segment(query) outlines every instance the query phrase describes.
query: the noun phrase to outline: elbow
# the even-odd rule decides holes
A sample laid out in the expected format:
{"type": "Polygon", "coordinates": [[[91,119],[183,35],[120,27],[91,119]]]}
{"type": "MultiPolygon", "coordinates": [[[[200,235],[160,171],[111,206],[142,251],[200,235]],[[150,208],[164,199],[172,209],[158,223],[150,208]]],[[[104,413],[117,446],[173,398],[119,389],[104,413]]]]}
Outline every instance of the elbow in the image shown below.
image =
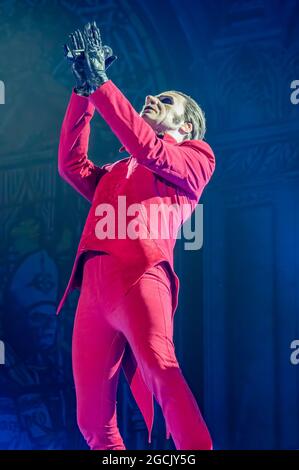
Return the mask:
{"type": "Polygon", "coordinates": [[[66,179],[66,169],[64,165],[59,161],[58,162],[58,172],[59,176],[63,179],[66,179]]]}
{"type": "Polygon", "coordinates": [[[63,181],[68,181],[68,179],[65,172],[59,169],[58,168],[58,173],[61,179],[65,180],[63,181]]]}
{"type": "Polygon", "coordinates": [[[61,178],[64,178],[64,170],[63,166],[58,159],[58,173],[61,178]]]}
{"type": "Polygon", "coordinates": [[[61,145],[58,150],[58,173],[61,178],[65,180],[67,179],[67,175],[69,174],[68,167],[67,163],[69,159],[68,156],[68,152],[67,152],[61,148],[61,145]]]}
{"type": "Polygon", "coordinates": [[[58,165],[58,173],[61,178],[68,183],[70,183],[72,179],[72,173],[63,165],[58,165]]]}

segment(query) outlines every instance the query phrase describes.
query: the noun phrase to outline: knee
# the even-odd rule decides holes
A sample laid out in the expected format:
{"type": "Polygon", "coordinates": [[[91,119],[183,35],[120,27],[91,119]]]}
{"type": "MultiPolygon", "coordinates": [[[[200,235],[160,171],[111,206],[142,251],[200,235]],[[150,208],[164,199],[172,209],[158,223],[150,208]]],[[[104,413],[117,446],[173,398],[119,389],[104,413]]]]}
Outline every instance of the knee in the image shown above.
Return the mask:
{"type": "Polygon", "coordinates": [[[143,367],[144,371],[148,377],[165,379],[166,380],[171,379],[172,376],[177,376],[180,372],[180,368],[177,360],[175,355],[157,355],[157,353],[152,353],[148,352],[143,362],[143,367]]]}

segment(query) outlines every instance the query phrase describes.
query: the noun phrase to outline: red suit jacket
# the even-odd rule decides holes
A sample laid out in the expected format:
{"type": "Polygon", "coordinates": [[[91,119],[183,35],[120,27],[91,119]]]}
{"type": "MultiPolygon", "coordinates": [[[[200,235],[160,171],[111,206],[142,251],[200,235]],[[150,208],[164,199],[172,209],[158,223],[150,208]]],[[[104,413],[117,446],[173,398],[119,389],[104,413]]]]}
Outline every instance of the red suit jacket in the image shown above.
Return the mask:
{"type": "MultiPolygon", "coordinates": [[[[173,269],[173,252],[178,230],[195,208],[198,201],[215,168],[215,157],[209,145],[205,142],[198,140],[190,140],[180,143],[167,133],[161,139],[135,110],[127,99],[111,80],[100,86],[89,98],[79,96],[73,92],[63,121],[60,139],[58,163],[59,175],[92,203],[82,235],[69,282],[57,310],[58,315],[69,292],[76,288],[80,288],[82,254],[89,250],[104,251],[118,258],[128,290],[139,279],[146,270],[161,261],[167,261],[173,281],[173,316],[178,303],[179,281],[173,269]],[[165,212],[170,205],[176,208],[176,216],[173,220],[174,229],[170,237],[162,237],[160,231],[157,237],[137,238],[121,237],[100,239],[96,236],[95,227],[100,218],[95,209],[101,204],[111,204],[118,211],[118,196],[126,196],[126,209],[132,204],[141,204],[148,214],[150,204],[158,204],[165,212]],[[123,145],[120,151],[125,149],[131,156],[100,167],[90,161],[87,154],[90,130],[90,125],[95,109],[97,110],[123,145]]],[[[150,435],[153,423],[153,396],[146,387],[129,345],[127,345],[122,366],[134,397],[143,415],[150,435]]],[[[149,233],[149,217],[144,219],[144,229],[149,233]]],[[[116,235],[118,225],[116,221],[116,235]]]]}

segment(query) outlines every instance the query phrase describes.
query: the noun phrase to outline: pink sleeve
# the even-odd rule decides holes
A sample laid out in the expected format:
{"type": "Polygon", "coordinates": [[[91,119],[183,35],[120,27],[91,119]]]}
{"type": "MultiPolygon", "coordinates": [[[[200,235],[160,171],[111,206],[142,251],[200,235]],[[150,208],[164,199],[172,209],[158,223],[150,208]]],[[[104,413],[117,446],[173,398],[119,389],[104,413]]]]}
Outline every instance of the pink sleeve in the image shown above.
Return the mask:
{"type": "Polygon", "coordinates": [[[69,102],[63,122],[60,137],[58,155],[58,169],[60,176],[82,195],[91,202],[97,185],[99,180],[107,171],[104,167],[97,166],[87,157],[90,129],[90,121],[93,116],[95,108],[87,98],[78,95],[73,91],[69,102]]]}
{"type": "Polygon", "coordinates": [[[135,110],[127,99],[110,79],[100,87],[88,98],[107,123],[125,148],[137,161],[168,181],[195,197],[199,198],[204,187],[208,182],[215,168],[215,157],[209,145],[203,141],[193,140],[178,144],[173,144],[158,138],[154,131],[135,110]]]}

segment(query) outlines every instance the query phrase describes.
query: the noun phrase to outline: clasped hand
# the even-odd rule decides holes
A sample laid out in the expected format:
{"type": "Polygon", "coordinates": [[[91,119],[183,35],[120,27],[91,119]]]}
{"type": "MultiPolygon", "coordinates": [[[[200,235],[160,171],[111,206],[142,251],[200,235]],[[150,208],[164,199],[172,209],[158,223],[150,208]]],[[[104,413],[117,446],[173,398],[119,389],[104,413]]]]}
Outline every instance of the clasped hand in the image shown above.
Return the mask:
{"type": "Polygon", "coordinates": [[[108,80],[106,72],[108,68],[117,58],[110,47],[106,45],[102,45],[101,35],[95,21],[85,25],[82,33],[79,29],[70,35],[70,48],[66,43],[64,46],[64,52],[65,56],[71,64],[72,70],[76,80],[76,85],[74,91],[79,95],[88,96],[96,90],[100,86],[108,80]]]}

